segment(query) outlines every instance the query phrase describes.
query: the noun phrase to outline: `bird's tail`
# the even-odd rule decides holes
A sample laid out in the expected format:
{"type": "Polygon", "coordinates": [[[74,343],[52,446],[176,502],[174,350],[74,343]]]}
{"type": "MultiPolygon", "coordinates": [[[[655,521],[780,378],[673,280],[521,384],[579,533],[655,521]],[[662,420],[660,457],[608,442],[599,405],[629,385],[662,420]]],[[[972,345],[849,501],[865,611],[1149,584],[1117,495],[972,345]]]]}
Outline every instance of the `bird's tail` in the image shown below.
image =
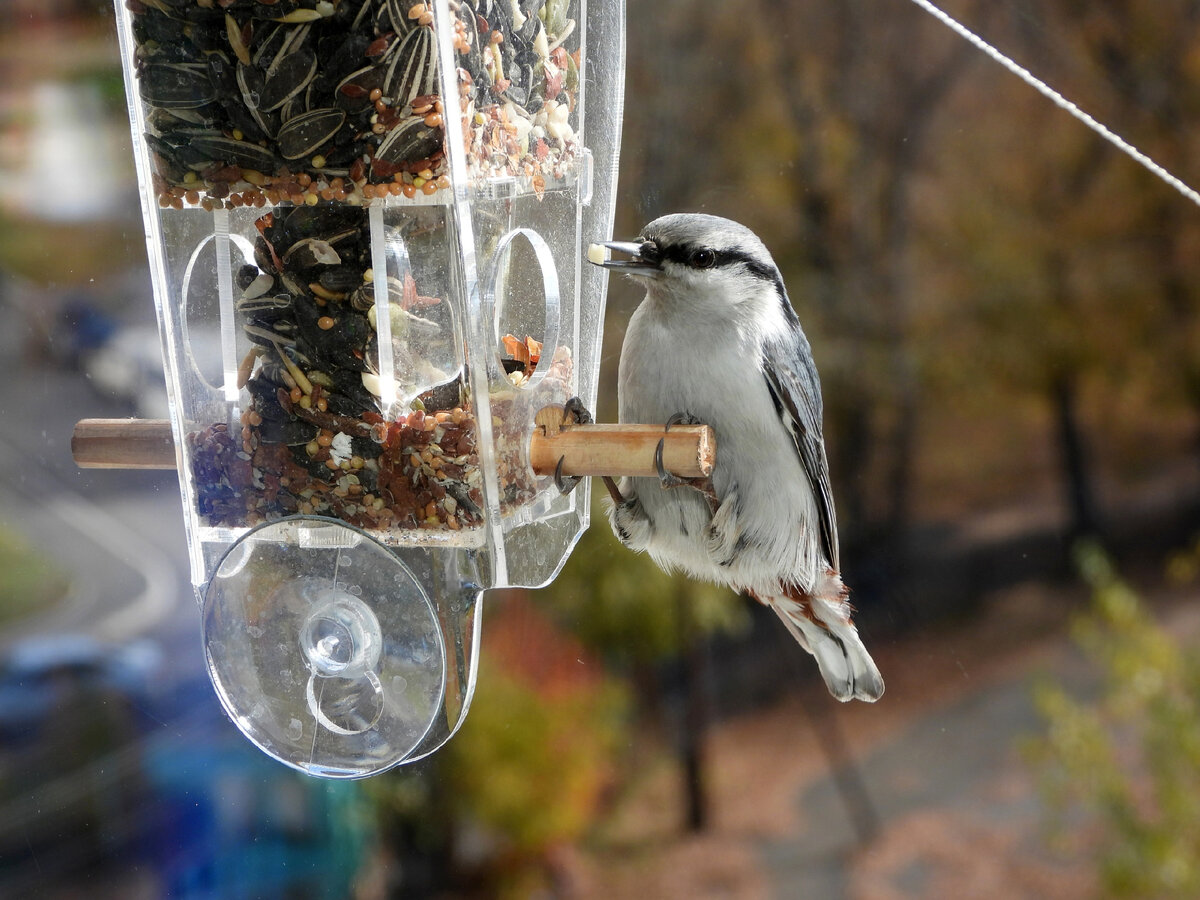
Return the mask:
{"type": "Polygon", "coordinates": [[[851,607],[847,599],[848,591],[837,574],[831,571],[823,577],[812,595],[791,588],[782,594],[758,598],[773,609],[801,646],[815,658],[830,692],[835,698],[843,702],[855,699],[871,702],[878,700],[884,692],[883,679],[850,618],[851,607]]]}

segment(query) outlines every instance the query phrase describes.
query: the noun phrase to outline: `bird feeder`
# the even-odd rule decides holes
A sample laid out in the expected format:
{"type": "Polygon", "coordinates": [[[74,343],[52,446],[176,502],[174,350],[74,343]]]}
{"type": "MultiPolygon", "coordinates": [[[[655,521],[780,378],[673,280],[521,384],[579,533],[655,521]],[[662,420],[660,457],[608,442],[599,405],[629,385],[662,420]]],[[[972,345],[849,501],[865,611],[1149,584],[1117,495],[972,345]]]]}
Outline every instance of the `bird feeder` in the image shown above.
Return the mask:
{"type": "Polygon", "coordinates": [[[473,694],[479,648],[481,591],[488,587],[544,585],[558,570],[589,520],[585,491],[566,495],[531,461],[533,437],[556,435],[537,416],[575,396],[596,402],[605,273],[583,264],[583,247],[610,234],[623,92],[623,3],[614,0],[123,0],[117,16],[171,412],[170,424],[81,425],[75,451],[86,465],[173,465],[179,474],[192,578],[199,598],[208,669],[223,706],[245,735],[268,754],[311,775],[359,778],[430,754],[459,728],[473,694]]]}

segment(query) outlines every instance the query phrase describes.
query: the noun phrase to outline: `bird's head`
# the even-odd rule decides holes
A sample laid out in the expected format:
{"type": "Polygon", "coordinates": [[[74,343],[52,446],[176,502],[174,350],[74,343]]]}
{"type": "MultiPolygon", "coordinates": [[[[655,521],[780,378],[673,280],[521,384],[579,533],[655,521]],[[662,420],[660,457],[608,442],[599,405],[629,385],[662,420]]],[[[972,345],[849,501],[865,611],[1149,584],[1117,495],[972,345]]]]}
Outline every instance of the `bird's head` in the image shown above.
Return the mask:
{"type": "Polygon", "coordinates": [[[759,316],[775,312],[781,303],[789,316],[791,309],[780,273],[769,251],[753,231],[738,223],[711,215],[686,213],[665,216],[648,223],[636,240],[608,242],[602,245],[610,252],[599,259],[589,256],[595,264],[645,281],[648,297],[700,314],[759,316]]]}

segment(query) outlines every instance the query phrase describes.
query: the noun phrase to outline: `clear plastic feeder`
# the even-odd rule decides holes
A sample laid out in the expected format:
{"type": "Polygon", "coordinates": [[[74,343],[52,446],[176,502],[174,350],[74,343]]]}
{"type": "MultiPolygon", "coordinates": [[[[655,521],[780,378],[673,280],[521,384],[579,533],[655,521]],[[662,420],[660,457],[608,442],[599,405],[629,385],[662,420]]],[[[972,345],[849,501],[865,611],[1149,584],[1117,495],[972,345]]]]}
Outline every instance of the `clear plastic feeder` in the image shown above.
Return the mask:
{"type": "Polygon", "coordinates": [[[601,271],[582,264],[584,247],[610,234],[623,90],[623,3],[592,0],[232,0],[123,0],[117,9],[190,555],[210,673],[224,707],[247,737],[278,760],[315,775],[358,778],[429,754],[457,730],[471,700],[478,654],[481,592],[487,587],[543,585],[553,578],[588,522],[587,491],[564,496],[529,466],[528,449],[537,411],[575,396],[594,406],[606,281],[601,271]]]}

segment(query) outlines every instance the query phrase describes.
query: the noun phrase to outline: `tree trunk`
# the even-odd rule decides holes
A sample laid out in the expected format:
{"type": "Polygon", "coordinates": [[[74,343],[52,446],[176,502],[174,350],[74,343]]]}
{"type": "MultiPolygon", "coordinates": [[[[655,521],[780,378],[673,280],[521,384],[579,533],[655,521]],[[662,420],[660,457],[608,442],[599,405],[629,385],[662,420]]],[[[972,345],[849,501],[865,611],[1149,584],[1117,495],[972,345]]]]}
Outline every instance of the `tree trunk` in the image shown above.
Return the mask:
{"type": "Polygon", "coordinates": [[[1073,373],[1063,372],[1054,377],[1050,389],[1061,468],[1069,515],[1068,536],[1071,540],[1099,535],[1099,524],[1094,490],[1085,439],[1078,415],[1077,390],[1073,373]]]}
{"type": "Polygon", "coordinates": [[[678,617],[683,651],[685,708],[681,732],[680,752],[685,803],[685,829],[691,833],[699,833],[707,828],[709,821],[709,804],[705,745],[710,716],[709,687],[710,683],[709,660],[705,640],[696,627],[685,592],[678,599],[678,617]]]}

